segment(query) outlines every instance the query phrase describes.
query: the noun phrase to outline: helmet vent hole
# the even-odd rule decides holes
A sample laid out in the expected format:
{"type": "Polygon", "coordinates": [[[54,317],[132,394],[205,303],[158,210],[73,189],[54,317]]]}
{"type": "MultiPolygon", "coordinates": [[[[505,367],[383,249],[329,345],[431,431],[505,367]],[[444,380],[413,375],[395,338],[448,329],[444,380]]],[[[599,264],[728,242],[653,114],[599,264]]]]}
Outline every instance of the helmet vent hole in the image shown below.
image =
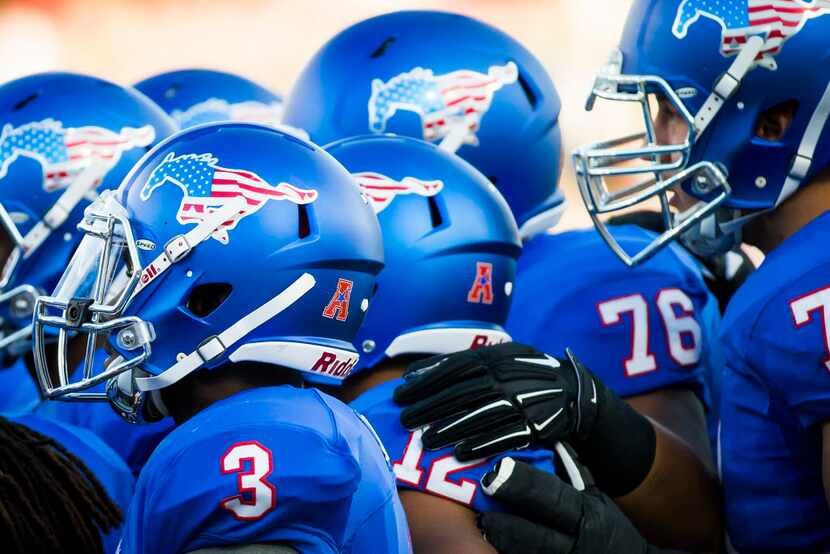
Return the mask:
{"type": "Polygon", "coordinates": [[[495,186],[499,185],[498,184],[498,177],[494,176],[487,176],[487,179],[495,186]]]}
{"type": "Polygon", "coordinates": [[[531,86],[520,72],[518,77],[518,81],[532,109],[534,109],[537,107],[538,99],[537,95],[531,86]]]}
{"type": "Polygon", "coordinates": [[[443,218],[439,207],[435,197],[430,195],[427,199],[430,212],[431,222],[433,228],[437,228],[443,224],[443,218]]]}
{"type": "Polygon", "coordinates": [[[168,99],[174,98],[177,94],[180,87],[180,85],[178,84],[173,84],[167,88],[164,92],[164,97],[168,99]]]}
{"type": "Polygon", "coordinates": [[[216,310],[228,297],[232,291],[232,286],[228,283],[208,283],[198,285],[192,290],[187,300],[186,307],[193,315],[202,318],[206,317],[216,310]]]}
{"type": "Polygon", "coordinates": [[[385,54],[387,49],[396,41],[396,37],[388,37],[370,54],[370,58],[375,59],[379,58],[385,54]]]}
{"type": "Polygon", "coordinates": [[[310,235],[311,231],[309,217],[306,205],[300,204],[298,207],[298,237],[301,239],[306,237],[310,235]]]}
{"type": "Polygon", "coordinates": [[[36,92],[23,99],[13,106],[13,111],[17,111],[22,109],[35,100],[40,94],[36,92]]]}

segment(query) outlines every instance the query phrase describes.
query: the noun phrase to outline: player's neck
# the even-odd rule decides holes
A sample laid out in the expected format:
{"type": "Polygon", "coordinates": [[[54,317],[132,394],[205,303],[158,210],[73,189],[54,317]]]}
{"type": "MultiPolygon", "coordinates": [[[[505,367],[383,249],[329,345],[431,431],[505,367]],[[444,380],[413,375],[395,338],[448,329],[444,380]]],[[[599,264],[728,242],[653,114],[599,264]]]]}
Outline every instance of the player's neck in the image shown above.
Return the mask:
{"type": "Polygon", "coordinates": [[[368,390],[389,381],[400,378],[406,370],[407,361],[393,359],[382,362],[371,369],[364,370],[348,380],[340,386],[329,388],[325,391],[337,398],[345,403],[349,403],[368,390]]]}
{"type": "Polygon", "coordinates": [[[830,210],[830,172],[824,172],[811,183],[798,191],[773,211],[763,215],[747,224],[745,231],[745,241],[757,247],[767,254],[817,217],[830,210]]]}
{"type": "Polygon", "coordinates": [[[174,385],[162,390],[162,398],[171,416],[178,426],[211,405],[243,391],[264,387],[287,385],[302,387],[303,383],[299,372],[266,364],[244,363],[246,364],[229,364],[225,367],[200,371],[187,377],[174,385]]]}

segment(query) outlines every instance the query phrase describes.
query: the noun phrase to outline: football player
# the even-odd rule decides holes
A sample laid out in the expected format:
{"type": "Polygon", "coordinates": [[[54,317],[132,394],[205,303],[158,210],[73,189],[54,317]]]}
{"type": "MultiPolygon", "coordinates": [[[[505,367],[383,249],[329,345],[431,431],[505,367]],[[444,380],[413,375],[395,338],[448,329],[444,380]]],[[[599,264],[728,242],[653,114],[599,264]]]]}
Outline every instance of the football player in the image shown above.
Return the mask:
{"type": "MultiPolygon", "coordinates": [[[[155,105],[136,91],[94,77],[68,73],[46,73],[17,79],[0,86],[0,119],[3,125],[0,142],[0,263],[3,267],[0,282],[0,314],[4,325],[0,348],[4,367],[0,371],[4,384],[0,404],[4,412],[29,412],[36,409],[39,415],[90,429],[110,444],[135,472],[170,426],[142,429],[129,427],[104,404],[80,412],[67,403],[41,402],[34,376],[34,362],[31,355],[31,320],[35,297],[53,290],[82,235],[75,226],[92,199],[101,191],[115,188],[131,168],[153,145],[174,132],[175,124],[155,105]]],[[[56,337],[50,337],[49,356],[54,353],[56,337]]]]}
{"type": "MultiPolygon", "coordinates": [[[[415,551],[428,553],[493,552],[475,524],[475,513],[500,509],[498,505],[481,493],[479,481],[491,463],[483,459],[461,463],[453,458],[451,449],[424,451],[420,430],[409,431],[400,424],[400,409],[392,400],[392,392],[398,384],[408,362],[439,354],[510,340],[503,328],[512,298],[516,262],[520,249],[517,227],[506,203],[486,178],[461,159],[426,142],[409,137],[366,135],[337,141],[325,148],[350,171],[377,213],[384,240],[385,265],[377,281],[378,290],[355,341],[362,357],[347,381],[333,393],[346,400],[372,423],[393,461],[400,497],[407,512],[415,551]]],[[[547,451],[526,451],[512,456],[553,472],[552,455],[547,451]]]]}
{"type": "MultiPolygon", "coordinates": [[[[827,38],[830,28],[830,7],[826,3],[772,2],[767,4],[640,0],[633,3],[619,47],[594,85],[594,97],[641,102],[646,110],[647,94],[653,94],[659,109],[644,112],[645,140],[626,152],[603,145],[584,146],[575,156],[584,199],[594,215],[656,195],[674,203],[676,213],[665,212],[669,231],[645,249],[646,256],[682,232],[684,243],[709,256],[743,239],[766,253],[765,261],[739,290],[728,306],[721,331],[726,363],[723,381],[719,459],[725,495],[728,535],[735,550],[742,552],[813,552],[830,550],[830,512],[828,508],[830,433],[830,390],[828,330],[828,250],[825,244],[828,226],[830,141],[827,120],[830,109],[830,61],[827,38]],[[641,159],[626,169],[652,179],[644,189],[635,184],[614,192],[616,201],[603,202],[601,173],[618,174],[620,159],[641,159]]],[[[645,257],[634,253],[629,262],[645,257]]]]}
{"type": "MultiPolygon", "coordinates": [[[[557,185],[560,166],[559,99],[552,81],[536,58],[507,34],[466,16],[413,10],[384,15],[354,25],[329,41],[303,71],[286,104],[285,122],[306,129],[318,143],[365,132],[394,132],[435,142],[470,162],[500,189],[516,217],[526,250],[519,262],[514,308],[507,331],[546,351],[561,353],[569,343],[587,356],[597,374],[637,409],[669,430],[683,464],[670,464],[678,488],[661,487],[656,495],[635,495],[624,507],[651,538],[679,545],[715,544],[718,539],[718,498],[703,406],[707,398],[704,376],[711,364],[707,343],[719,318],[716,301],[708,293],[697,264],[683,250],[675,249],[640,269],[629,270],[609,253],[597,232],[566,232],[552,237],[539,234],[556,223],[564,208],[564,198],[557,185]],[[704,485],[685,490],[685,469],[704,485]],[[691,499],[679,509],[677,495],[691,499]]],[[[652,240],[649,231],[625,226],[618,231],[624,241],[635,245],[652,240]]],[[[609,491],[622,498],[635,490],[646,475],[639,475],[609,491]]]]}
{"type": "Polygon", "coordinates": [[[300,371],[344,378],[359,358],[350,343],[367,309],[383,253],[377,220],[344,168],[318,147],[270,127],[240,123],[202,125],[173,136],[141,160],[116,192],[101,196],[86,212],[80,227],[86,233],[53,296],[37,300],[34,320],[36,361],[47,396],[71,398],[104,381],[111,404],[131,422],[154,421],[169,413],[178,426],[159,444],[142,470],[128,515],[120,551],[127,553],[171,553],[225,546],[262,545],[267,552],[277,543],[301,552],[410,552],[408,530],[388,460],[372,429],[348,406],[314,389],[302,389],[300,371]],[[61,359],[69,355],[69,333],[87,341],[79,380],[52,379],[44,353],[44,328],[57,329],[61,359]],[[91,362],[90,346],[104,340],[111,354],[105,370],[91,362]]]}

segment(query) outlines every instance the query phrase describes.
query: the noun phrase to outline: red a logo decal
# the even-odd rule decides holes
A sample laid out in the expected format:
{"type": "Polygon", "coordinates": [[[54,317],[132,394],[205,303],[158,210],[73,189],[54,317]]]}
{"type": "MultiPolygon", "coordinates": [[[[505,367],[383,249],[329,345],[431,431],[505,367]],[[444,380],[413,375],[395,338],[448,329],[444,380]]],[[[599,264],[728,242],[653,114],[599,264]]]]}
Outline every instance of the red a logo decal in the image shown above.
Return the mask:
{"type": "Polygon", "coordinates": [[[471,303],[477,303],[492,304],[493,300],[492,275],[492,264],[485,262],[477,262],[476,267],[476,275],[475,280],[468,294],[467,301],[471,303]]]}
{"type": "Polygon", "coordinates": [[[353,286],[353,282],[339,277],[337,285],[337,289],[322,313],[323,317],[331,319],[335,318],[339,321],[345,321],[348,316],[350,297],[353,286]]]}

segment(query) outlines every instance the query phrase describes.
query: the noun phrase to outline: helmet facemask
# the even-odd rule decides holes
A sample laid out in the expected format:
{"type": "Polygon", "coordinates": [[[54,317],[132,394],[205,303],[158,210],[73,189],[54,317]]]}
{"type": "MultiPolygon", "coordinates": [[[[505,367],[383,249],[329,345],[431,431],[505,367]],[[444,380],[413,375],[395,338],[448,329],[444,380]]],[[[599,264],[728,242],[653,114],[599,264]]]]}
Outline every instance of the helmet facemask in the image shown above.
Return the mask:
{"type": "Polygon", "coordinates": [[[34,313],[34,354],[36,369],[42,390],[47,397],[68,400],[107,400],[104,392],[82,392],[140,365],[151,355],[151,342],[156,338],[152,325],[135,316],[122,315],[139,283],[141,267],[136,244],[126,211],[111,191],[105,191],[100,198],[86,209],[83,221],[77,226],[85,235],[52,295],[37,298],[34,313]],[[121,351],[132,353],[129,357],[116,356],[104,370],[95,372],[94,353],[112,336],[121,351]],[[69,377],[73,370],[70,343],[85,343],[80,380],[73,380],[69,377]],[[49,360],[48,345],[56,344],[57,360],[49,360]]]}
{"type": "Polygon", "coordinates": [[[683,89],[677,91],[662,77],[651,75],[622,75],[622,53],[616,49],[596,79],[585,109],[591,110],[597,98],[613,101],[639,104],[645,131],[614,140],[592,143],[576,150],[572,157],[580,192],[586,207],[597,229],[614,252],[629,266],[642,263],[671,241],[686,236],[685,245],[704,256],[725,251],[739,242],[737,233],[745,219],[740,218],[740,211],[722,207],[732,191],[723,165],[706,160],[691,163],[693,150],[708,126],[726,101],[736,92],[743,78],[750,69],[763,41],[750,39],[727,71],[713,86],[713,91],[696,114],[690,113],[681,96],[683,89]],[[665,231],[639,252],[631,254],[623,250],[610,231],[602,216],[626,210],[656,198],[659,205],[665,231]],[[660,96],[686,122],[687,136],[676,144],[661,144],[655,132],[653,98],[660,96]],[[698,200],[695,204],[679,212],[672,210],[668,194],[682,187],[698,200]],[[641,176],[635,183],[619,185],[620,180],[641,176]]]}

